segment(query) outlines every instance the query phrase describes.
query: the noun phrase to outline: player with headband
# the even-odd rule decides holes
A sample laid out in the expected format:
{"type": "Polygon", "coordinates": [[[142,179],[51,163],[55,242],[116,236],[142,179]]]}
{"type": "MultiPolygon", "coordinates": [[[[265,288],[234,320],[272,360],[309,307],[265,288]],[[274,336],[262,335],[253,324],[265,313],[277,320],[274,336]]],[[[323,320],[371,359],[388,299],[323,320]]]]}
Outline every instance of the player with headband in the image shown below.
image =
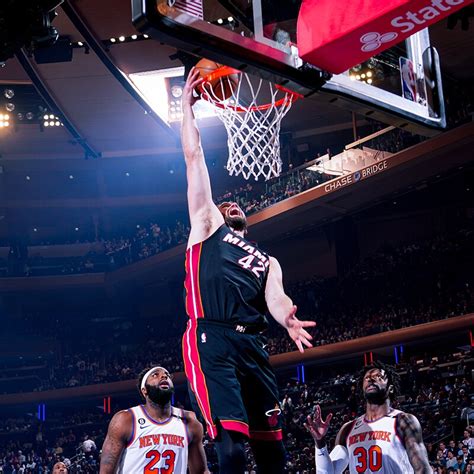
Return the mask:
{"type": "Polygon", "coordinates": [[[141,398],[146,403],[116,413],[110,422],[102,450],[100,469],[100,474],[143,474],[143,472],[167,472],[177,474],[186,474],[189,470],[189,474],[209,474],[206,458],[202,442],[203,434],[202,426],[193,413],[173,407],[171,401],[174,391],[174,385],[170,374],[165,368],[157,366],[144,370],[139,376],[137,387],[141,398]]]}
{"type": "Polygon", "coordinates": [[[305,426],[315,440],[316,448],[315,456],[316,464],[316,474],[342,474],[348,466],[350,474],[372,473],[383,474],[432,474],[422,436],[422,431],[419,421],[415,416],[393,408],[390,403],[398,396],[399,384],[399,377],[392,367],[379,362],[376,362],[362,371],[359,381],[359,385],[366,403],[365,414],[343,425],[336,437],[334,450],[328,453],[326,436],[330,425],[332,413],[323,421],[320,406],[316,405],[313,417],[308,416],[305,426]]]}

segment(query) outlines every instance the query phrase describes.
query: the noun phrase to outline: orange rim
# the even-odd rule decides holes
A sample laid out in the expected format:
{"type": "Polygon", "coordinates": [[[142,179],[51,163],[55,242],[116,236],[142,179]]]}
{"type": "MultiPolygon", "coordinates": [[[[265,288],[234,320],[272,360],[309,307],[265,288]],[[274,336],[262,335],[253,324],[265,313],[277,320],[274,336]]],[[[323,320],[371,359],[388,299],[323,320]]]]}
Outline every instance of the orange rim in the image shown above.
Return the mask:
{"type": "Polygon", "coordinates": [[[280,85],[274,84],[275,88],[286,94],[285,96],[274,103],[275,104],[270,103],[248,107],[243,107],[239,105],[223,104],[214,100],[205,89],[203,85],[212,81],[235,74],[242,74],[242,71],[226,66],[222,66],[203,77],[203,81],[199,87],[201,98],[222,109],[229,108],[237,112],[260,111],[266,110],[273,106],[277,107],[284,106],[290,106],[297,100],[303,97],[302,95],[292,91],[280,85]]]}

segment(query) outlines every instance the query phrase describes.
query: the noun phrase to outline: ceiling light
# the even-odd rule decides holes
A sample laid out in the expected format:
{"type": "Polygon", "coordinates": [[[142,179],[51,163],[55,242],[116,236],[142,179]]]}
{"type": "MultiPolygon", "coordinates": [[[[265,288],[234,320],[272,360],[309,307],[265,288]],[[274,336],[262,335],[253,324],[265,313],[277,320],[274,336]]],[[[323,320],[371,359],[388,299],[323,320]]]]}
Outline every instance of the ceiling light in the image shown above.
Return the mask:
{"type": "Polygon", "coordinates": [[[125,176],[129,177],[130,175],[130,173],[129,172],[125,172],[125,176]]]}
{"type": "Polygon", "coordinates": [[[24,119],[24,115],[22,113],[18,113],[17,116],[18,120],[22,121],[24,119]]]}
{"type": "Polygon", "coordinates": [[[75,227],[75,231],[79,231],[79,227],[75,227]]]}
{"type": "Polygon", "coordinates": [[[367,83],[370,84],[372,84],[373,80],[372,82],[372,79],[367,79],[367,83]]]}
{"type": "Polygon", "coordinates": [[[36,232],[39,230],[37,228],[33,228],[33,231],[36,232]]]}
{"type": "Polygon", "coordinates": [[[81,41],[80,41],[76,44],[79,44],[77,45],[81,47],[84,46],[84,43],[81,41]]]}
{"type": "Polygon", "coordinates": [[[43,116],[44,121],[45,120],[48,120],[49,116],[49,114],[48,116],[47,114],[43,116]]]}
{"type": "Polygon", "coordinates": [[[221,18],[220,17],[217,21],[218,24],[223,24],[223,19],[221,18]]]}
{"type": "Polygon", "coordinates": [[[43,126],[44,125],[46,127],[50,126],[49,125],[49,122],[44,122],[43,126]]]}
{"type": "Polygon", "coordinates": [[[227,18],[228,22],[233,22],[234,20],[232,16],[230,16],[227,18]]]}
{"type": "Polygon", "coordinates": [[[7,111],[12,112],[15,110],[15,104],[13,103],[7,103],[5,107],[7,111]]]}
{"type": "Polygon", "coordinates": [[[4,122],[3,121],[4,127],[9,127],[9,125],[10,125],[8,121],[4,122]]]}
{"type": "Polygon", "coordinates": [[[361,78],[364,79],[365,79],[366,76],[364,72],[362,75],[361,73],[361,78]]]}
{"type": "Polygon", "coordinates": [[[10,117],[9,116],[8,114],[4,114],[3,116],[3,120],[8,121],[10,117]]]}
{"type": "Polygon", "coordinates": [[[54,126],[55,121],[54,123],[54,121],[50,121],[49,124],[51,127],[54,126]]]}
{"type": "Polygon", "coordinates": [[[73,175],[69,175],[69,179],[71,180],[75,178],[74,177],[73,175]]]}
{"type": "Polygon", "coordinates": [[[115,43],[116,41],[116,39],[114,38],[110,38],[110,42],[115,43]]]}
{"type": "Polygon", "coordinates": [[[26,178],[27,182],[28,181],[31,179],[29,175],[27,175],[26,178]]]}
{"type": "Polygon", "coordinates": [[[120,42],[124,42],[125,40],[125,36],[121,36],[118,38],[120,42]]]}
{"type": "Polygon", "coordinates": [[[352,74],[350,74],[350,80],[354,81],[355,79],[356,81],[356,76],[352,74]]]}
{"type": "Polygon", "coordinates": [[[361,76],[360,75],[356,75],[356,79],[359,80],[361,79],[361,76]]]}
{"type": "Polygon", "coordinates": [[[133,40],[135,40],[139,37],[135,34],[131,36],[132,41],[133,40]]]}
{"type": "Polygon", "coordinates": [[[62,124],[58,121],[56,121],[55,124],[55,126],[59,126],[62,124]]]}
{"type": "Polygon", "coordinates": [[[29,120],[33,120],[34,116],[35,115],[31,112],[27,112],[26,114],[26,118],[29,120]]]}
{"type": "Polygon", "coordinates": [[[150,38],[149,37],[149,35],[145,34],[142,36],[146,39],[150,38]]]}
{"type": "Polygon", "coordinates": [[[5,98],[10,99],[12,99],[13,98],[15,94],[13,90],[8,88],[4,90],[4,94],[5,98]]]}
{"type": "Polygon", "coordinates": [[[50,119],[54,119],[56,117],[52,114],[50,114],[49,117],[50,119]]]}
{"type": "Polygon", "coordinates": [[[372,77],[372,71],[368,71],[366,74],[366,75],[368,78],[372,77]]]}

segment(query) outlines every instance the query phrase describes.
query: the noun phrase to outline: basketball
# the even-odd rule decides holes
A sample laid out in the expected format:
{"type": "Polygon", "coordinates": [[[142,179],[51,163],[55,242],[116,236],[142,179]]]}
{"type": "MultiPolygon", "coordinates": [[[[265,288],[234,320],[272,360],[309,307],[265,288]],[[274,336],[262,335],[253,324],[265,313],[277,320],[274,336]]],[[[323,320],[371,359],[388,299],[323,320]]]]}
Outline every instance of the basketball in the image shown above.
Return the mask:
{"type": "MultiPolygon", "coordinates": [[[[213,96],[213,98],[222,101],[229,99],[232,95],[238,83],[238,74],[234,73],[223,77],[214,78],[203,83],[202,88],[213,96]]],[[[201,77],[205,79],[207,76],[223,66],[223,65],[207,59],[203,58],[195,66],[199,71],[201,77]]]]}

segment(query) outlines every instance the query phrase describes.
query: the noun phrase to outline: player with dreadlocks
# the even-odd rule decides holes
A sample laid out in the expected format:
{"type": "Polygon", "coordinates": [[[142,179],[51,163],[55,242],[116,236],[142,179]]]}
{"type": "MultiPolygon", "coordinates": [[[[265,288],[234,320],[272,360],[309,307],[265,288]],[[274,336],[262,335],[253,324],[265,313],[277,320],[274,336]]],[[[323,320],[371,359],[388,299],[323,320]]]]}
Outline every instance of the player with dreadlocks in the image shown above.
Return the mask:
{"type": "Polygon", "coordinates": [[[396,398],[399,392],[399,377],[394,368],[379,362],[375,363],[364,368],[359,378],[358,385],[362,392],[366,405],[365,414],[343,425],[336,438],[334,449],[328,454],[326,437],[332,416],[331,412],[323,421],[320,406],[316,405],[313,417],[308,416],[305,426],[315,440],[316,448],[316,474],[342,474],[348,466],[351,474],[371,473],[384,474],[428,474],[432,472],[422,438],[422,431],[419,421],[415,416],[393,408],[391,404],[396,398]]]}

